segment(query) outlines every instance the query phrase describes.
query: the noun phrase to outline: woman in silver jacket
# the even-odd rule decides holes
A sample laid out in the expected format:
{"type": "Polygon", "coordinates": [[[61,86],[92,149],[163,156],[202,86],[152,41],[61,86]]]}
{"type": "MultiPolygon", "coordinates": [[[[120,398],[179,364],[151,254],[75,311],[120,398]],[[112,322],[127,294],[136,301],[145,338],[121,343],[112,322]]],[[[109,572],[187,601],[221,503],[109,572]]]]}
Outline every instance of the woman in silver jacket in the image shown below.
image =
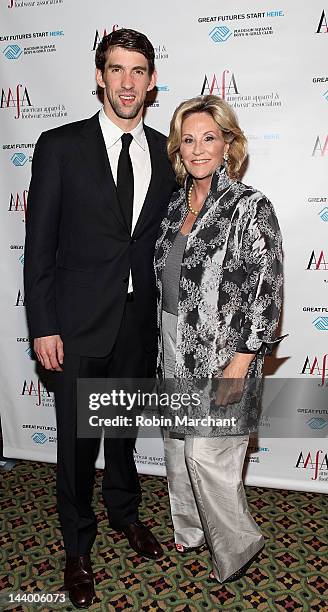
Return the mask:
{"type": "MultiPolygon", "coordinates": [[[[246,140],[232,108],[217,96],[203,96],[183,102],[176,110],[171,121],[168,143],[168,153],[181,188],[172,198],[156,244],[155,260],[158,294],[159,347],[158,372],[160,377],[179,379],[230,379],[230,386],[218,392],[217,403],[224,405],[236,403],[241,397],[244,379],[261,376],[264,357],[277,341],[275,336],[282,300],[282,258],[281,235],[272,204],[261,192],[240,182],[237,177],[246,155],[246,140]]],[[[179,552],[200,546],[206,541],[211,552],[213,564],[212,576],[220,582],[232,581],[243,575],[254,557],[264,546],[263,536],[249,512],[242,481],[242,470],[249,438],[248,433],[237,431],[238,435],[233,435],[205,437],[189,435],[183,436],[166,434],[164,442],[170,501],[176,547],[179,552]]]]}

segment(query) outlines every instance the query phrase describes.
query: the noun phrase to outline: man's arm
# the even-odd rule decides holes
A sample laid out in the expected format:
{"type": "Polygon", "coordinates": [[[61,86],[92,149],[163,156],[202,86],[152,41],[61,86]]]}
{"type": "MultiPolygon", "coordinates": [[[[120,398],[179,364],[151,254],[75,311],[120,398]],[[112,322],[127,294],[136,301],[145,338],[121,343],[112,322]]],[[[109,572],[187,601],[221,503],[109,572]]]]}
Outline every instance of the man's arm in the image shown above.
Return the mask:
{"type": "Polygon", "coordinates": [[[61,204],[61,182],[59,162],[55,152],[54,141],[46,134],[42,134],[36,145],[32,165],[32,176],[28,198],[24,263],[24,278],[27,315],[30,334],[34,339],[34,349],[42,365],[48,369],[60,369],[60,364],[63,360],[63,350],[56,313],[55,278],[56,252],[57,253],[61,204]]]}
{"type": "Polygon", "coordinates": [[[48,336],[34,339],[34,351],[38,359],[44,368],[51,370],[62,371],[61,365],[63,364],[64,354],[63,343],[59,335],[48,336]]]}

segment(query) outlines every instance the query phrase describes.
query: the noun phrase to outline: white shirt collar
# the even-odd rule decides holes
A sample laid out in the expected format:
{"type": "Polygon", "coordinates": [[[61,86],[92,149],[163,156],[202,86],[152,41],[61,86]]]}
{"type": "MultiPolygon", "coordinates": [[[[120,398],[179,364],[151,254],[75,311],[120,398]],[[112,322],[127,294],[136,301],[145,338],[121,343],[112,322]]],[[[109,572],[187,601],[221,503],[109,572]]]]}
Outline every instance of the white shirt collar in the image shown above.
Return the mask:
{"type": "MultiPolygon", "coordinates": [[[[100,124],[103,134],[105,142],[106,148],[110,148],[116,144],[121,137],[124,131],[110,120],[107,116],[103,107],[99,113],[99,120],[100,124]]],[[[147,143],[145,134],[144,129],[143,120],[141,119],[137,126],[130,132],[133,137],[134,141],[145,151],[147,147],[147,143]]]]}

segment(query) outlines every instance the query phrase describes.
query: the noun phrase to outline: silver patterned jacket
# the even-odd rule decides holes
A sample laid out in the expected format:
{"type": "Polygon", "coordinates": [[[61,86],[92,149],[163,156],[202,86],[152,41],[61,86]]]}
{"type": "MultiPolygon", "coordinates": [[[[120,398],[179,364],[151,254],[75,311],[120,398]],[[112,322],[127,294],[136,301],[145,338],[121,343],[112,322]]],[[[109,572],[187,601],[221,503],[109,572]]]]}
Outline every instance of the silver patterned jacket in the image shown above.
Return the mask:
{"type": "MultiPolygon", "coordinates": [[[[204,378],[219,377],[236,352],[257,353],[249,369],[249,376],[261,376],[264,357],[278,340],[276,334],[282,300],[282,245],[280,229],[272,204],[264,195],[255,189],[228,177],[224,163],[214,173],[209,194],[189,234],[182,263],[179,291],[175,374],[176,378],[204,378]]],[[[188,176],[184,187],[173,195],[167,211],[167,216],[163,219],[155,249],[155,270],[157,283],[159,346],[157,372],[159,377],[163,377],[163,355],[161,322],[162,302],[162,276],[165,263],[177,233],[182,226],[188,211],[186,196],[191,180],[188,176]]]]}

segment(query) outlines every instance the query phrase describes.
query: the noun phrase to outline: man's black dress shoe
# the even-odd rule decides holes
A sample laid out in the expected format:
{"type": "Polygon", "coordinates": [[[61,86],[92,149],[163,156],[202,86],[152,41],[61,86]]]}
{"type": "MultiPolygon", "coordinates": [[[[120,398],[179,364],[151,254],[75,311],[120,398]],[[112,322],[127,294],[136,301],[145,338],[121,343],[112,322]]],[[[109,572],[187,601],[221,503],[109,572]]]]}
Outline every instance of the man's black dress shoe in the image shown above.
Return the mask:
{"type": "Polygon", "coordinates": [[[153,534],[140,520],[120,527],[119,529],[124,533],[128,540],[130,545],[138,554],[151,559],[160,559],[163,555],[163,551],[161,546],[153,534]]]}
{"type": "Polygon", "coordinates": [[[66,557],[66,565],[64,575],[64,585],[69,594],[69,597],[73,605],[77,608],[88,608],[92,603],[95,596],[94,585],[94,581],[91,563],[89,555],[85,554],[83,555],[66,557]]]}

